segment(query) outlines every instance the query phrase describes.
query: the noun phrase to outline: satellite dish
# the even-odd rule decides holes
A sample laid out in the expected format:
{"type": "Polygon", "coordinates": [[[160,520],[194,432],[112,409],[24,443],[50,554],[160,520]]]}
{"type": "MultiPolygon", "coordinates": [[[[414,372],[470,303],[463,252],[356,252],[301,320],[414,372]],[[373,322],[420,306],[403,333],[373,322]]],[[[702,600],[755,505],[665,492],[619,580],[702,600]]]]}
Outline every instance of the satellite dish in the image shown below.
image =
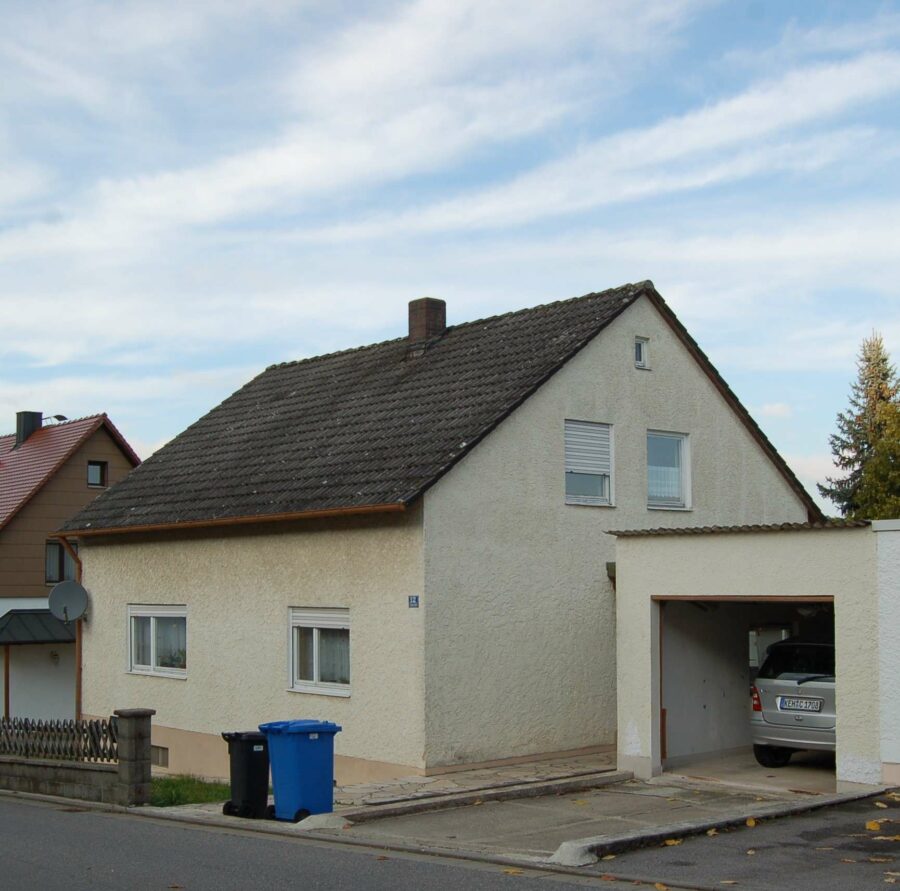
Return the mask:
{"type": "Polygon", "coordinates": [[[83,617],[87,609],[88,603],[87,591],[80,583],[68,580],[59,583],[53,587],[49,595],[49,608],[53,616],[67,624],[83,617]]]}

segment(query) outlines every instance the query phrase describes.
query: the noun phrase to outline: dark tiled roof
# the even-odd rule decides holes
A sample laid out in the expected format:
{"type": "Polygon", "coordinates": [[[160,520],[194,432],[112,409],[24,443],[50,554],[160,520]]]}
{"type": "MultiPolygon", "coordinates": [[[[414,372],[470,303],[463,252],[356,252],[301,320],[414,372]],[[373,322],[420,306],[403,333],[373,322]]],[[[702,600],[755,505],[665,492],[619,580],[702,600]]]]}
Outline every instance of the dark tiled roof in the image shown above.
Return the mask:
{"type": "Polygon", "coordinates": [[[636,537],[749,533],[767,533],[785,531],[811,531],[856,528],[864,528],[872,525],[870,520],[844,520],[836,519],[813,523],[795,523],[719,526],[665,528],[661,527],[650,529],[612,530],[607,533],[619,537],[636,537]]]}
{"type": "Polygon", "coordinates": [[[420,495],[565,362],[640,295],[653,290],[648,282],[454,326],[430,343],[424,355],[407,359],[407,338],[270,367],[148,459],[139,468],[84,509],[63,527],[69,531],[177,524],[408,503],[420,495]]]}
{"type": "Polygon", "coordinates": [[[51,614],[49,610],[26,610],[11,610],[0,617],[0,645],[13,644],[42,644],[75,642],[74,624],[66,625],[51,614]]]}
{"type": "Polygon", "coordinates": [[[148,459],[120,483],[105,492],[66,524],[63,530],[90,533],[281,519],[303,514],[399,508],[413,502],[619,314],[644,294],[655,306],[807,508],[812,518],[822,518],[817,506],[649,281],[447,328],[443,335],[430,341],[424,354],[410,359],[407,338],[270,367],[148,459]]]}
{"type": "Polygon", "coordinates": [[[0,530],[4,527],[18,512],[44,485],[89,436],[101,427],[105,427],[132,463],[139,464],[140,460],[104,413],[40,428],[29,436],[19,448],[15,449],[15,434],[0,436],[0,530]]]}

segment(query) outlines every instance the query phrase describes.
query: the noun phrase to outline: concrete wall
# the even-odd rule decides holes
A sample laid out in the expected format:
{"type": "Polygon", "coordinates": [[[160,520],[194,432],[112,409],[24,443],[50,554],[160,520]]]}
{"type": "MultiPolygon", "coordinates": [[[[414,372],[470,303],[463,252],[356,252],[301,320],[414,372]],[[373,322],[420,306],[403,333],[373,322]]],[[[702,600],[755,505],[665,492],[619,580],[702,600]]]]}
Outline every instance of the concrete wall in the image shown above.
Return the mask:
{"type": "Polygon", "coordinates": [[[838,690],[837,751],[838,781],[868,784],[878,782],[881,775],[879,709],[877,626],[874,562],[874,536],[869,528],[858,529],[634,538],[620,538],[617,545],[618,621],[617,633],[619,702],[619,766],[646,777],[660,772],[659,731],[659,606],[651,597],[692,596],[757,598],[772,597],[834,597],[835,608],[836,681],[838,690]]]}
{"type": "Polygon", "coordinates": [[[262,721],[307,717],[335,721],[345,728],[336,738],[336,752],[344,759],[364,759],[404,766],[406,772],[423,766],[423,609],[408,609],[408,595],[422,593],[423,581],[420,514],[404,516],[257,527],[256,531],[239,530],[140,540],[111,538],[95,545],[89,538],[83,548],[84,582],[93,602],[84,633],[84,712],[94,715],[107,715],[113,706],[155,707],[154,744],[169,747],[169,771],[222,776],[227,769],[226,745],[219,737],[221,731],[254,729],[262,721]],[[351,630],[351,697],[342,698],[289,691],[289,607],[349,607],[351,630]],[[127,669],[127,605],[131,603],[187,605],[187,679],[131,675],[127,669]]]}
{"type": "Polygon", "coordinates": [[[881,755],[884,783],[891,785],[900,785],[900,646],[898,642],[898,625],[900,614],[900,519],[874,522],[873,527],[876,532],[876,565],[878,596],[878,627],[881,729],[881,755]]]}
{"type": "Polygon", "coordinates": [[[726,751],[750,745],[748,636],[750,627],[778,625],[786,626],[799,625],[792,607],[780,604],[711,603],[700,606],[681,601],[670,601],[663,606],[660,625],[662,662],[661,681],[661,704],[666,716],[666,765],[670,767],[705,753],[726,751]]]}
{"type": "Polygon", "coordinates": [[[805,520],[806,510],[648,300],[634,304],[506,420],[426,494],[424,517],[425,567],[427,765],[433,766],[613,744],[616,731],[615,598],[604,564],[615,559],[614,542],[605,529],[805,520]],[[613,424],[615,507],[589,507],[564,504],[564,419],[586,420],[613,424]],[[690,434],[692,478],[692,510],[649,510],[646,505],[646,434],[649,428],[690,434]],[[650,371],[633,367],[634,336],[649,337],[650,371]]]}
{"type": "MultiPolygon", "coordinates": [[[[10,647],[10,716],[49,719],[75,719],[75,643],[42,645],[15,645],[10,647]]],[[[4,673],[0,664],[0,677],[4,673]]]]}

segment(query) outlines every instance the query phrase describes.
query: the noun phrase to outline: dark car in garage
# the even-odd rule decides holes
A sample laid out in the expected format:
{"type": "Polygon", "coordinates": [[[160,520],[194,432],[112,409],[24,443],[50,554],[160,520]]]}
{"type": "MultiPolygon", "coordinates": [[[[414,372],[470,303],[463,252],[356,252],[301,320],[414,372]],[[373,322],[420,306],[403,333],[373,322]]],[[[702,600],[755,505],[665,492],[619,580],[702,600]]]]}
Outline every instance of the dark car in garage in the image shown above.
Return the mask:
{"type": "Polygon", "coordinates": [[[789,639],[772,645],[751,689],[751,733],[755,758],[766,768],[784,767],[795,750],[835,751],[835,652],[833,644],[789,639]]]}

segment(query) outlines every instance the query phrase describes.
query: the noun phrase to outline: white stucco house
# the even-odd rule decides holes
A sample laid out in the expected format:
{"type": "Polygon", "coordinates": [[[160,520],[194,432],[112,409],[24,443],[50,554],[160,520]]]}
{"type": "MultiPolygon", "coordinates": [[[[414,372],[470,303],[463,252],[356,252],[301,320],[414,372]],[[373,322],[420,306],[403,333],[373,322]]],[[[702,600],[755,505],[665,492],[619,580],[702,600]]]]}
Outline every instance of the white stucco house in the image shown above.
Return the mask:
{"type": "Polygon", "coordinates": [[[443,302],[428,298],[410,303],[409,335],[388,342],[271,367],[177,437],[66,525],[63,534],[78,543],[93,610],[84,634],[84,708],[93,715],[128,706],[156,708],[153,745],[170,770],[216,776],[228,775],[222,732],[283,718],[312,717],[338,722],[336,770],[339,781],[441,772],[465,765],[563,752],[612,749],[616,741],[616,595],[607,564],[615,559],[610,529],[788,522],[822,518],[811,499],[654,288],[649,282],[447,327],[443,302]]]}

